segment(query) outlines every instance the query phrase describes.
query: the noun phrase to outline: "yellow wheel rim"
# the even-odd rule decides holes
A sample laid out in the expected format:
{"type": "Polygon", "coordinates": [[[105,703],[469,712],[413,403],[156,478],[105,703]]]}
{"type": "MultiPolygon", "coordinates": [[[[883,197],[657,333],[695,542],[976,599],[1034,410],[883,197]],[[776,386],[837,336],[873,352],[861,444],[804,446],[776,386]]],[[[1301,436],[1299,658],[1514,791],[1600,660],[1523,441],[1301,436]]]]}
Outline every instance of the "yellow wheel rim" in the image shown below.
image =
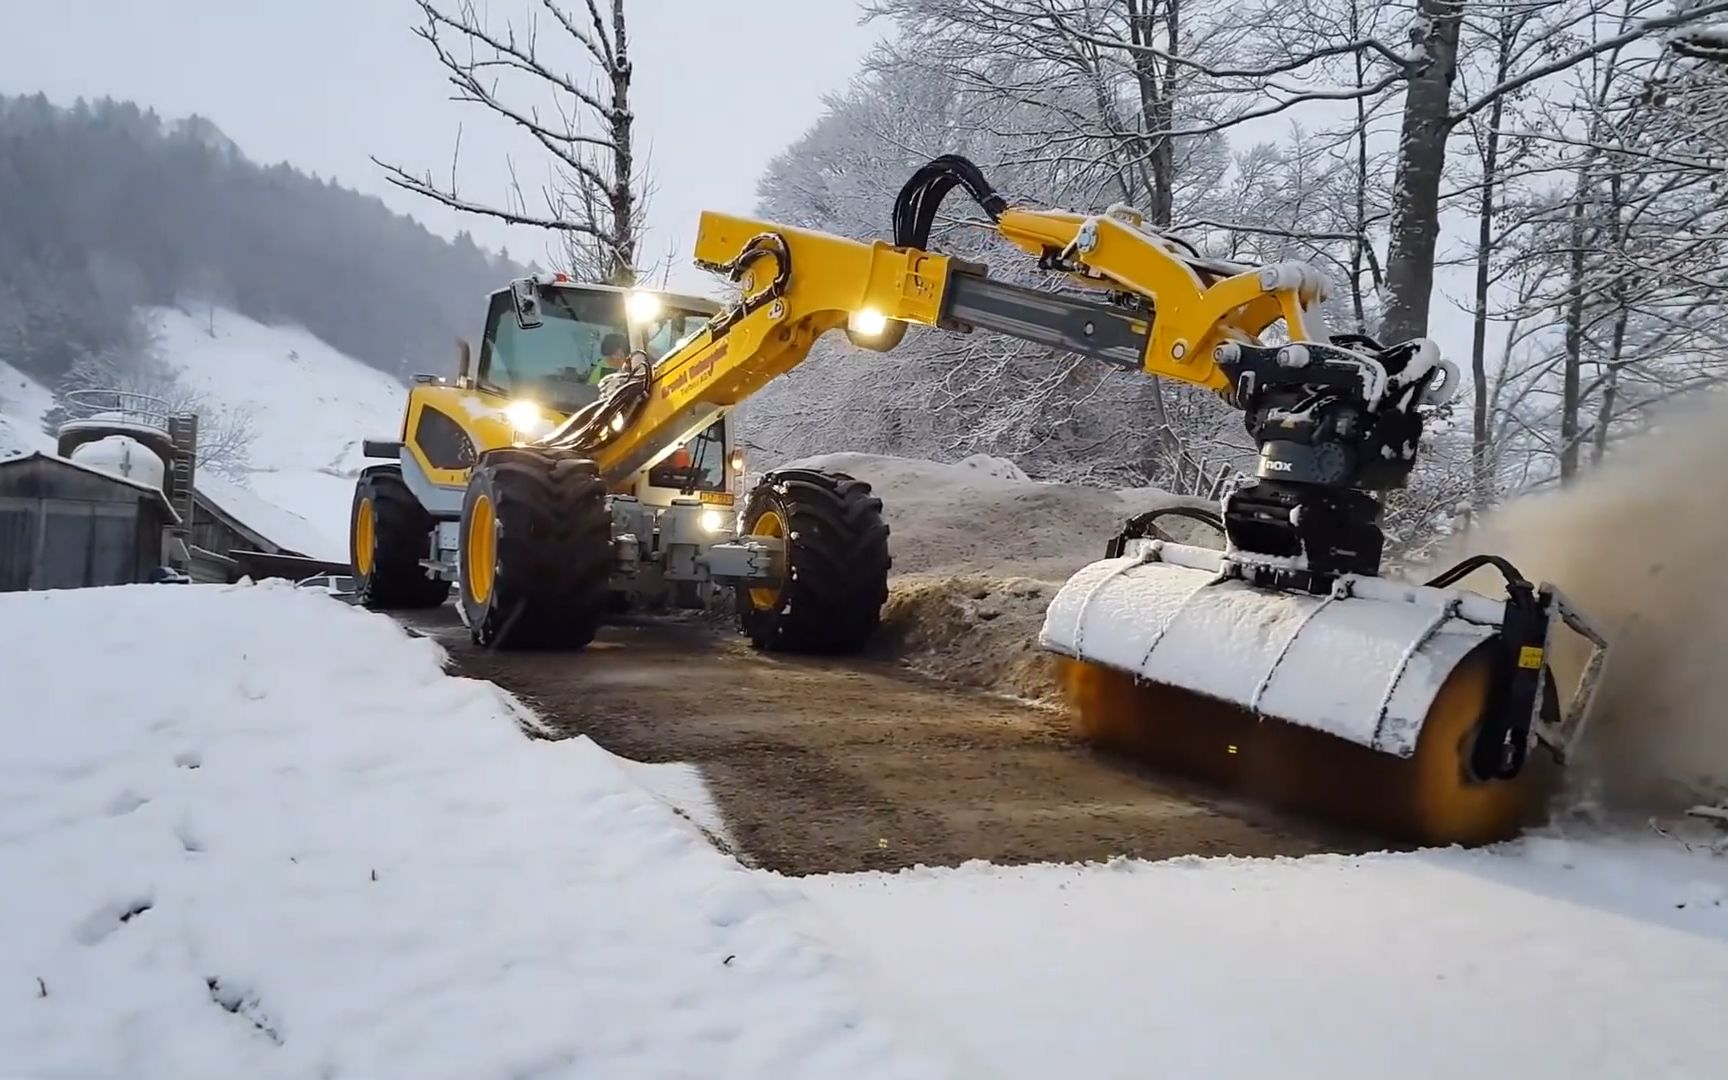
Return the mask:
{"type": "Polygon", "coordinates": [[[489,601],[494,587],[496,551],[496,517],[492,502],[487,495],[479,495],[471,508],[463,577],[469,593],[474,602],[483,604],[489,601]]]}
{"type": "MultiPolygon", "coordinates": [[[[749,535],[770,538],[784,538],[786,534],[785,522],[776,511],[769,510],[763,513],[751,526],[749,535]]],[[[748,590],[749,599],[754,609],[761,611],[771,610],[778,602],[781,592],[781,586],[753,588],[748,590]]]]}
{"type": "Polygon", "coordinates": [[[359,576],[366,577],[372,574],[375,561],[376,529],[374,505],[370,497],[361,500],[356,510],[353,532],[354,554],[355,568],[359,576]]]}

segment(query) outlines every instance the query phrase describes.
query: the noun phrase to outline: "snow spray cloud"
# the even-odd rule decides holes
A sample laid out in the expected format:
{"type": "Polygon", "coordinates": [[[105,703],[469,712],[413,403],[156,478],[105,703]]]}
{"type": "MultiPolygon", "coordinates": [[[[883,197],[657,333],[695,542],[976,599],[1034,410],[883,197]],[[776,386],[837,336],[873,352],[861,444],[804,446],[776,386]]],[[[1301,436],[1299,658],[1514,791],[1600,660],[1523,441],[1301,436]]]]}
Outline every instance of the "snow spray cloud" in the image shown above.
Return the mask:
{"type": "MultiPolygon", "coordinates": [[[[1531,579],[1555,583],[1608,636],[1610,651],[1597,708],[1571,771],[1576,791],[1600,798],[1609,809],[1665,810],[1728,794],[1728,488],[1717,471],[1728,458],[1728,403],[1715,400],[1669,417],[1660,429],[1626,446],[1606,467],[1561,493],[1521,499],[1491,517],[1469,541],[1472,550],[1502,551],[1531,579]]],[[[1566,694],[1575,680],[1562,652],[1560,685],[1566,694]]]]}

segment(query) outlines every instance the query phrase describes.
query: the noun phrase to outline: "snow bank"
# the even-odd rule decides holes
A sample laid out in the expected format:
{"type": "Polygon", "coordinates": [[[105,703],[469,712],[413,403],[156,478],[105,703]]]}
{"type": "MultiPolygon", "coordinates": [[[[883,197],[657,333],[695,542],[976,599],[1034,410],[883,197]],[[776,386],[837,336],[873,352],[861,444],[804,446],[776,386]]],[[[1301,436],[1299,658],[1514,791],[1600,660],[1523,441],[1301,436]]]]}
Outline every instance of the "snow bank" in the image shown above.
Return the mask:
{"type": "Polygon", "coordinates": [[[391,621],[288,586],[137,586],[0,597],[0,681],[9,707],[0,772],[0,1067],[8,1075],[167,1077],[786,1076],[942,1076],[943,1071],[901,1049],[894,1030],[867,1012],[842,966],[789,915],[799,896],[721,856],[587,740],[553,743],[523,738],[509,702],[491,685],[446,677],[436,645],[409,637],[391,621]]]}
{"type": "MultiPolygon", "coordinates": [[[[978,455],[953,464],[870,454],[838,453],[803,459],[786,467],[814,467],[844,472],[869,482],[884,502],[894,568],[881,643],[884,649],[922,672],[962,684],[1031,699],[1054,699],[1058,692],[1050,657],[1036,647],[1044,612],[1058,585],[1080,568],[1103,557],[1105,546],[1129,517],[1161,505],[1212,505],[1149,488],[1112,490],[1030,480],[1009,460],[978,455]]],[[[1217,542],[1214,532],[1178,520],[1169,526],[1182,538],[1204,545],[1217,542]]]]}
{"type": "MultiPolygon", "coordinates": [[[[364,463],[360,443],[368,437],[394,438],[400,429],[407,390],[397,379],[335,350],[298,326],[268,326],[226,310],[184,312],[172,307],[148,310],[164,358],[187,387],[200,393],[210,405],[247,417],[254,436],[245,486],[272,504],[310,522],[322,538],[319,549],[346,558],[348,521],[355,477],[364,463]]],[[[452,358],[429,358],[427,364],[444,368],[452,358]]]]}
{"type": "Polygon", "coordinates": [[[1058,584],[1013,576],[913,574],[894,580],[878,637],[880,647],[917,670],[952,682],[1034,701],[1056,701],[1061,693],[1051,655],[1038,646],[1038,633],[1058,584]]]}
{"type": "Polygon", "coordinates": [[[1005,1077],[1450,1077],[1487,1074],[1522,1078],[1719,1076],[1728,1048],[1720,1004],[1728,998],[1728,860],[1686,854],[1677,845],[1533,840],[1497,851],[1266,860],[1230,859],[1011,868],[972,864],[953,870],[818,877],[799,882],[853,954],[906,1009],[938,1016],[984,1074],[1005,1077]]]}
{"type": "Polygon", "coordinates": [[[1102,557],[1106,542],[1119,532],[1127,517],[1154,507],[1176,503],[1207,504],[1154,489],[1112,490],[1029,480],[1009,461],[978,456],[956,465],[872,454],[838,453],[807,458],[781,467],[821,468],[844,472],[869,482],[884,502],[884,512],[891,529],[890,546],[896,573],[986,573],[1060,582],[1082,566],[1102,557]]]}

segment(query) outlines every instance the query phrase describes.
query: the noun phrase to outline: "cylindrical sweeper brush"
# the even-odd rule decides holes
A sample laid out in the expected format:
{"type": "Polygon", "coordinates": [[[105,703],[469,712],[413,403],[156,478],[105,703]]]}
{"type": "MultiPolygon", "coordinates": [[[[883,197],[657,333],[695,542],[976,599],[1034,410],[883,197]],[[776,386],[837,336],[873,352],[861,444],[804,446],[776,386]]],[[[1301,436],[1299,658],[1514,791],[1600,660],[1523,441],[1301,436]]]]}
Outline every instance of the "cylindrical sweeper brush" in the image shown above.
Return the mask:
{"type": "Polygon", "coordinates": [[[1539,744],[1561,762],[1584,724],[1606,646],[1552,588],[1531,586],[1495,560],[1474,560],[1423,586],[1363,575],[1339,575],[1322,594],[1277,586],[1282,560],[1169,543],[1141,524],[1111,546],[1112,556],[1084,568],[1064,585],[1047,611],[1040,644],[1062,656],[1064,684],[1083,734],[1103,745],[1262,801],[1419,843],[1482,843],[1506,837],[1540,811],[1555,770],[1528,752],[1539,744]],[[1570,700],[1563,708],[1546,658],[1549,634],[1557,621],[1573,627],[1592,647],[1570,700]],[[1456,587],[1460,577],[1488,567],[1509,575],[1504,601],[1456,587]]]}

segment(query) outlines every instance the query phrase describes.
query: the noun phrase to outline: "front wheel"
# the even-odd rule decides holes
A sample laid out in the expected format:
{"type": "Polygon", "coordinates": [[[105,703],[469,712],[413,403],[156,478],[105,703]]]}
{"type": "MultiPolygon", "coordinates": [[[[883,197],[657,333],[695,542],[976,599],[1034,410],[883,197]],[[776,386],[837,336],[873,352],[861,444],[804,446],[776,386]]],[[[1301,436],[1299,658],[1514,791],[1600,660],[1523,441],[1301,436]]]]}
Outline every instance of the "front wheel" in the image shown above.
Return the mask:
{"type": "Polygon", "coordinates": [[[876,630],[887,595],[887,574],[891,564],[888,546],[889,527],[882,518],[882,500],[872,495],[870,485],[845,474],[791,468],[768,474],[749,496],[743,520],[743,534],[782,540],[784,545],[783,576],[779,583],[737,588],[740,623],[756,647],[768,650],[852,654],[862,649],[876,630]]]}
{"type": "Polygon", "coordinates": [[[392,468],[381,468],[362,476],[357,484],[351,510],[350,559],[359,604],[374,610],[407,610],[437,608],[445,602],[451,589],[448,582],[430,574],[421,563],[430,555],[431,537],[435,524],[399,474],[392,468]]]}
{"type": "Polygon", "coordinates": [[[606,490],[594,462],[571,453],[518,448],[487,452],[471,473],[462,511],[459,557],[462,611],[475,643],[492,648],[580,648],[592,641],[605,610],[612,563],[611,518],[606,505],[606,490]]]}

